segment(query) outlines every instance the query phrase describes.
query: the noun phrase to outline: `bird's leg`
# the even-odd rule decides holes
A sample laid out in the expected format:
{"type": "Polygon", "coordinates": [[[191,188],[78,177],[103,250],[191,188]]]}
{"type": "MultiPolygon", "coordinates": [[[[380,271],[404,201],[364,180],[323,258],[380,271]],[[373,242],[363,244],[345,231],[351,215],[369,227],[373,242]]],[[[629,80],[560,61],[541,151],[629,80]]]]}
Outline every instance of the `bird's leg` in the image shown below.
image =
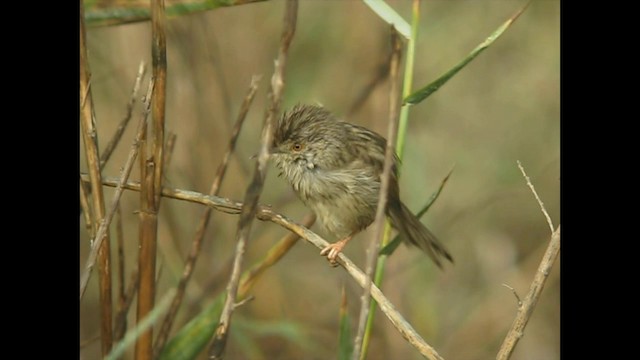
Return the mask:
{"type": "Polygon", "coordinates": [[[336,259],[338,255],[342,250],[348,241],[354,237],[355,233],[352,233],[346,237],[336,242],[329,245],[322,250],[319,255],[326,256],[330,263],[334,267],[338,265],[336,259]]]}

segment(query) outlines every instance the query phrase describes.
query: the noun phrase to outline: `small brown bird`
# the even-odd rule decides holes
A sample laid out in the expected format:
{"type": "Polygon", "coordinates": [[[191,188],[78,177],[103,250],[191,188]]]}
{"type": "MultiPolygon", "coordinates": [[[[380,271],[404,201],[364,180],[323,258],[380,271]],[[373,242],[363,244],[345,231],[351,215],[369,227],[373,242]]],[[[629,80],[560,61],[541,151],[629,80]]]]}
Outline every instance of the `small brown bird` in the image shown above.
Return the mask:
{"type": "MultiPolygon", "coordinates": [[[[385,155],[386,141],[382,136],[366,128],[341,121],[323,107],[310,105],[296,105],[282,116],[277,125],[271,154],[277,166],[302,201],[313,210],[326,230],[340,240],[322,250],[320,255],[326,255],[332,265],[337,265],[336,258],[348,241],[371,224],[375,219],[385,155]]],[[[400,200],[397,173],[397,157],[394,157],[386,212],[394,228],[398,229],[405,241],[422,249],[440,268],[442,256],[452,262],[452,257],[443,245],[400,200]]]]}

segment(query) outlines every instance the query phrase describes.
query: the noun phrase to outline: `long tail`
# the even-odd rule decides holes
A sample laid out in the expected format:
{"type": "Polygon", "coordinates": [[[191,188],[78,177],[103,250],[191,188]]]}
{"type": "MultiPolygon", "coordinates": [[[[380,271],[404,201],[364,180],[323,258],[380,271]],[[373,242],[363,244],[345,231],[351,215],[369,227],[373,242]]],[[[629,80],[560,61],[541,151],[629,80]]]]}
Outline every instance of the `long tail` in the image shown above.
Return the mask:
{"type": "Polygon", "coordinates": [[[453,263],[453,259],[442,243],[437,239],[435,235],[422,224],[419,220],[401,201],[389,204],[388,214],[394,227],[400,231],[401,235],[405,241],[423,250],[434,262],[438,267],[442,268],[441,258],[444,257],[453,263]]]}

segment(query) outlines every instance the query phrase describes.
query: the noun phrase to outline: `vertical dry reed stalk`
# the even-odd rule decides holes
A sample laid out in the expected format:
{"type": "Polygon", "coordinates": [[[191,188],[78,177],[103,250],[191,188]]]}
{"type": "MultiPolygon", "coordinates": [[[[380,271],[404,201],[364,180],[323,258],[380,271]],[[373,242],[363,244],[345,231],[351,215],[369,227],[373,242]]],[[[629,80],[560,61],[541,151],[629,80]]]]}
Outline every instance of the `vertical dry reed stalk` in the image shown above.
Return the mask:
{"type": "MultiPolygon", "coordinates": [[[[80,102],[81,106],[80,113],[81,129],[90,176],[93,207],[92,235],[96,234],[99,225],[105,217],[105,206],[101,182],[100,161],[98,152],[97,133],[93,116],[93,101],[91,96],[90,81],[91,76],[86,46],[86,33],[84,21],[84,4],[80,2],[80,102]]],[[[112,344],[112,309],[109,235],[108,231],[104,233],[104,240],[100,245],[98,253],[99,283],[101,323],[101,349],[103,356],[110,352],[112,344]]],[[[81,289],[81,297],[86,287],[81,289]]],[[[94,238],[94,241],[103,240],[94,238]]]]}
{"type": "MultiPolygon", "coordinates": [[[[158,213],[161,199],[163,162],[165,109],[166,79],[166,66],[165,5],[163,0],[155,0],[151,2],[152,38],[152,62],[154,86],[153,94],[151,99],[153,122],[152,126],[153,132],[151,140],[151,155],[148,159],[144,152],[141,158],[141,182],[142,186],[141,197],[140,226],[139,278],[139,291],[137,307],[137,323],[141,321],[153,310],[155,297],[156,283],[156,266],[158,213]]],[[[141,334],[136,343],[135,350],[135,359],[140,360],[151,360],[153,353],[152,343],[153,339],[153,329],[150,328],[141,334]]],[[[146,152],[146,140],[142,150],[146,152]]]]}

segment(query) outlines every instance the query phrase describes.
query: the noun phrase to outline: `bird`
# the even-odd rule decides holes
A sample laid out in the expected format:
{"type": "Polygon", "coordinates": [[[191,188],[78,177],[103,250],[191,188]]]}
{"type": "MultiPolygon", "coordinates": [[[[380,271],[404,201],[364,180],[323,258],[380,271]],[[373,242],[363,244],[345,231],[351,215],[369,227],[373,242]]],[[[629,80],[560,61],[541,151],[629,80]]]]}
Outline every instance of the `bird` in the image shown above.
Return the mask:
{"type": "MultiPolygon", "coordinates": [[[[354,236],[365,229],[375,220],[387,143],[383,136],[364,127],[341,120],[324,107],[319,105],[297,104],[283,114],[278,120],[274,133],[270,154],[280,172],[280,176],[287,180],[301,201],[314,212],[325,229],[339,240],[322,249],[321,255],[326,256],[332,266],[337,266],[337,256],[354,236]]],[[[386,207],[385,211],[393,227],[399,231],[405,242],[421,249],[441,268],[443,257],[453,263],[453,258],[445,247],[438,239],[407,207],[400,199],[398,180],[398,157],[394,154],[386,207]]]]}

